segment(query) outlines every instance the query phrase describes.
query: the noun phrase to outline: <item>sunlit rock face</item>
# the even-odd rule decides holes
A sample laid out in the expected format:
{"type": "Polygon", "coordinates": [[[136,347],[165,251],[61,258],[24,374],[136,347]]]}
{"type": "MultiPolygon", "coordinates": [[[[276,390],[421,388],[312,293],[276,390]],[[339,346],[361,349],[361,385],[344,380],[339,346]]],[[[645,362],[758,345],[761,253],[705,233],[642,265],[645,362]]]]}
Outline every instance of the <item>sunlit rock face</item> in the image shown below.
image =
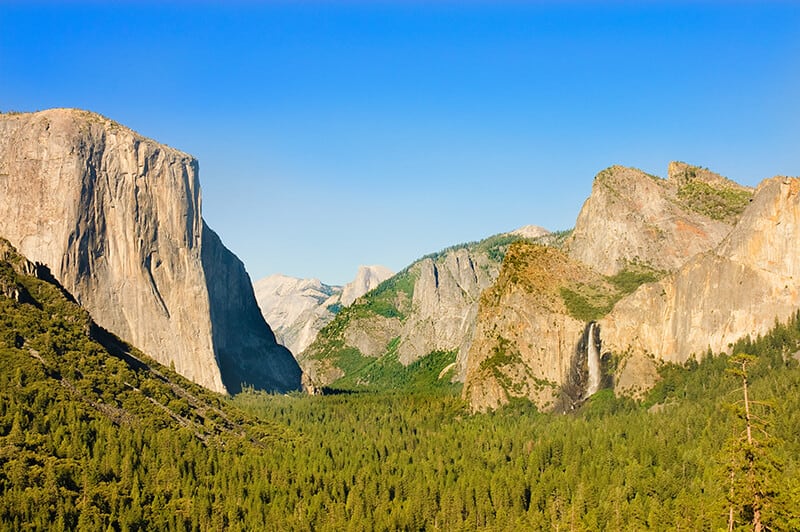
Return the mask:
{"type": "Polygon", "coordinates": [[[581,209],[573,232],[565,245],[569,255],[606,275],[616,274],[633,263],[646,265],[657,270],[670,271],[679,267],[694,255],[714,247],[730,232],[747,203],[752,190],[702,168],[674,162],[669,165],[668,179],[662,179],[633,168],[613,166],[599,173],[595,178],[591,194],[581,209]]]}
{"type": "Polygon", "coordinates": [[[450,251],[440,257],[423,259],[414,266],[417,276],[412,299],[412,312],[402,327],[398,352],[402,363],[409,364],[433,351],[445,351],[458,350],[459,379],[463,379],[466,353],[472,340],[480,295],[483,290],[489,287],[498,275],[499,269],[497,262],[485,253],[463,248],[450,251]]]}
{"type": "MultiPolygon", "coordinates": [[[[709,350],[716,352],[726,352],[732,343],[744,335],[765,334],[777,321],[786,321],[800,306],[800,256],[797,245],[800,240],[800,179],[777,177],[762,182],[738,224],[722,242],[712,251],[695,256],[680,269],[658,282],[646,285],[618,303],[611,313],[601,321],[603,348],[641,358],[648,356],[664,361],[682,363],[691,358],[697,358],[709,350]]],[[[638,381],[626,377],[634,388],[638,381]]]]}
{"type": "Polygon", "coordinates": [[[298,358],[303,369],[318,386],[325,386],[344,376],[344,371],[336,366],[332,359],[340,349],[357,349],[362,356],[379,357],[387,353],[391,344],[399,362],[408,365],[436,351],[458,352],[453,379],[463,382],[466,374],[467,356],[474,332],[480,294],[493,283],[499,273],[501,256],[497,250],[484,249],[480,243],[461,245],[420,259],[389,280],[382,298],[391,308],[391,312],[381,313],[368,305],[360,306],[378,291],[369,292],[362,300],[356,300],[350,308],[353,312],[343,312],[332,322],[330,331],[323,330],[317,338],[298,358]]]}
{"type": "Polygon", "coordinates": [[[326,285],[317,279],[302,279],[279,274],[275,274],[259,280],[254,283],[255,294],[263,315],[274,331],[278,342],[287,347],[294,354],[301,353],[314,339],[317,333],[336,316],[337,307],[340,303],[342,287],[326,285]]]}
{"type": "MultiPolygon", "coordinates": [[[[785,316],[793,302],[753,313],[753,301],[764,301],[765,283],[753,277],[753,290],[721,298],[730,308],[728,315],[741,318],[725,324],[715,322],[714,290],[732,291],[746,273],[738,266],[719,259],[701,259],[739,239],[737,231],[752,217],[769,220],[771,215],[751,214],[753,191],[705,169],[683,163],[670,163],[667,180],[630,168],[615,166],[600,172],[562,251],[519,245],[510,249],[496,283],[482,295],[474,338],[469,353],[464,395],[474,410],[491,410],[515,398],[528,398],[542,409],[572,409],[605,386],[614,385],[618,391],[636,395],[651,386],[657,377],[655,355],[664,360],[683,361],[692,350],[704,350],[710,345],[719,347],[752,330],[756,322],[768,328],[777,316],[785,316]],[[703,279],[686,278],[680,301],[672,296],[671,279],[705,261],[703,279]],[[626,299],[618,300],[635,287],[624,288],[628,280],[643,272],[663,282],[643,285],[626,299]],[[620,363],[615,375],[606,374],[611,352],[620,363]],[[581,308],[597,307],[581,320],[581,308]]],[[[772,263],[791,253],[781,247],[769,256],[772,263]]]]}
{"type": "MultiPolygon", "coordinates": [[[[474,337],[469,352],[463,396],[475,411],[487,411],[503,405],[513,398],[527,398],[543,409],[554,408],[564,385],[569,382],[578,345],[586,329],[586,323],[570,315],[561,293],[562,288],[578,282],[602,282],[602,276],[555,248],[519,242],[508,249],[498,280],[481,295],[474,337]]],[[[575,400],[581,399],[585,387],[582,376],[575,400]]],[[[586,353],[584,349],[581,365],[585,364],[586,353]]]]}
{"type": "Polygon", "coordinates": [[[99,324],[195,382],[218,392],[237,392],[243,382],[270,390],[288,390],[300,387],[300,370],[290,353],[276,343],[271,330],[261,317],[244,267],[202,220],[197,161],[187,154],[145,138],[99,115],[79,110],[57,109],[30,114],[0,115],[0,231],[24,256],[47,265],[62,285],[85,307],[99,324]]]}
{"type": "Polygon", "coordinates": [[[385,267],[378,265],[373,265],[369,266],[359,266],[356,276],[353,281],[345,285],[342,289],[340,302],[342,306],[349,306],[357,299],[378,286],[380,283],[394,275],[394,272],[385,267]]]}

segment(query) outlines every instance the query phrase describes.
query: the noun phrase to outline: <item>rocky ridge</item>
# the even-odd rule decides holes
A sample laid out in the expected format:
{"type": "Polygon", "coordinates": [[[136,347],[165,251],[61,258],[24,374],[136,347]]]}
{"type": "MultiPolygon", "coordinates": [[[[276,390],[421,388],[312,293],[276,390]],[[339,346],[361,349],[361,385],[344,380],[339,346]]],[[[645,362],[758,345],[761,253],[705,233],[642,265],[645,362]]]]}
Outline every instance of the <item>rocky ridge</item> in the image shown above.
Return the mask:
{"type": "Polygon", "coordinates": [[[705,169],[673,161],[669,166],[667,179],[662,179],[633,168],[614,166],[602,171],[595,177],[591,194],[582,207],[573,230],[565,245],[569,255],[606,275],[612,275],[624,270],[632,263],[646,265],[656,270],[669,271],[676,269],[692,256],[716,246],[730,231],[752,195],[752,189],[744,187],[705,169]]]}
{"type": "Polygon", "coordinates": [[[216,392],[237,392],[243,382],[265,389],[288,390],[300,387],[300,370],[288,351],[275,343],[274,335],[260,315],[245,268],[202,220],[197,161],[185,153],[157,143],[99,115],[79,110],[57,109],[35,113],[0,116],[0,232],[29,259],[47,265],[57,280],[89,311],[101,326],[129,341],[188,378],[216,392]]]}

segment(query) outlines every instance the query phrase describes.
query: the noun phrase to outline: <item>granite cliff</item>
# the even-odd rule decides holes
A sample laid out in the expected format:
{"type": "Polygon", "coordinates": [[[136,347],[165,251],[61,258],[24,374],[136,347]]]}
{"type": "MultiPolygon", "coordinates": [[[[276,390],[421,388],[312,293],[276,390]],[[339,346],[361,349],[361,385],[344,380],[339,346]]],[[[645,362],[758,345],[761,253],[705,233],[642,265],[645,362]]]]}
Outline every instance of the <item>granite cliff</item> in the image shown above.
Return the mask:
{"type": "Polygon", "coordinates": [[[0,115],[0,232],[25,256],[49,267],[56,279],[88,310],[99,325],[130,342],[193,381],[218,392],[237,392],[245,382],[258,388],[283,391],[300,388],[300,370],[288,351],[277,344],[270,328],[261,317],[244,267],[202,220],[197,161],[185,153],[157,143],[99,115],[79,110],[57,109],[29,114],[0,115]]]}
{"type": "Polygon", "coordinates": [[[565,245],[569,255],[606,275],[612,275],[624,270],[632,263],[646,265],[656,270],[669,271],[676,269],[692,256],[712,248],[728,234],[752,195],[752,189],[739,185],[706,169],[677,162],[669,164],[667,179],[662,179],[633,168],[614,166],[602,171],[595,177],[591,194],[582,207],[571,235],[565,245]]]}
{"type": "Polygon", "coordinates": [[[778,321],[786,321],[800,306],[800,257],[797,246],[800,241],[800,178],[775,177],[762,182],[736,226],[718,246],[705,253],[698,254],[676,271],[656,283],[646,285],[618,303],[610,314],[599,321],[603,350],[626,354],[618,379],[617,391],[635,394],[653,384],[655,361],[682,363],[691,358],[698,358],[707,352],[726,352],[734,341],[742,336],[764,334],[778,321]]]}
{"type": "Polygon", "coordinates": [[[566,382],[576,343],[585,327],[584,321],[571,316],[562,295],[562,289],[579,283],[602,282],[602,276],[555,248],[527,243],[512,244],[507,252],[499,278],[481,297],[474,337],[469,352],[464,390],[463,394],[474,410],[485,411],[506,404],[510,397],[525,397],[545,408],[552,406],[558,397],[560,384],[566,382]]]}
{"type": "Polygon", "coordinates": [[[369,266],[359,266],[356,276],[353,280],[342,288],[341,295],[339,303],[343,306],[349,306],[357,299],[376,287],[385,280],[393,276],[394,272],[385,267],[378,265],[373,265],[369,266]]]}
{"type": "MultiPolygon", "coordinates": [[[[677,268],[687,268],[744,229],[750,219],[771,219],[775,214],[753,214],[752,191],[705,169],[680,163],[670,163],[667,180],[617,165],[599,173],[576,222],[576,228],[564,243],[564,253],[539,246],[514,245],[507,254],[497,283],[482,295],[463,393],[474,410],[493,409],[516,397],[529,398],[541,408],[571,408],[586,398],[591,382],[610,382],[613,362],[625,352],[659,352],[664,360],[683,361],[686,357],[671,354],[669,342],[696,344],[721,333],[714,322],[713,281],[705,291],[697,284],[684,292],[684,300],[660,307],[658,301],[667,296],[677,268]],[[695,313],[686,305],[706,305],[695,313]],[[688,320],[683,328],[672,323],[668,317],[677,322],[688,320]],[[649,339],[645,349],[642,338],[649,339]]],[[[754,279],[753,290],[729,301],[739,319],[727,324],[726,342],[753,331],[753,301],[764,300],[765,283],[754,279]]],[[[648,387],[656,376],[655,365],[638,356],[623,360],[616,387],[621,391],[648,387]]],[[[730,290],[740,279],[717,259],[706,258],[706,280],[726,278],[730,290]]],[[[787,317],[792,303],[762,313],[770,316],[758,332],[765,331],[778,315],[787,317]]],[[[711,344],[719,351],[724,341],[711,344]]]]}

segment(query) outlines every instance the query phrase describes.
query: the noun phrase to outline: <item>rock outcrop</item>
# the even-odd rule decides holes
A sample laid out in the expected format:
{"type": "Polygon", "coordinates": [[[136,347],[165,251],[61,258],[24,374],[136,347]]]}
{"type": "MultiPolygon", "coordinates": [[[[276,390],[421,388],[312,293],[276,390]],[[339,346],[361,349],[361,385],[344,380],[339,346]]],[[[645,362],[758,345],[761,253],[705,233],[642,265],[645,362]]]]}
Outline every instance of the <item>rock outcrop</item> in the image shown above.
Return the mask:
{"type": "Polygon", "coordinates": [[[603,283],[602,276],[557,249],[528,243],[520,243],[510,246],[497,282],[482,294],[474,339],[470,348],[463,394],[473,410],[482,411],[493,409],[508,402],[512,397],[529,399],[542,408],[550,408],[558,396],[561,385],[567,381],[577,344],[585,328],[585,322],[570,316],[560,289],[579,283],[603,283]]]}
{"type": "Polygon", "coordinates": [[[800,242],[800,179],[776,178],[763,182],[755,193],[710,171],[680,163],[671,163],[666,181],[629,168],[613,167],[600,173],[582,210],[576,228],[565,244],[568,257],[556,251],[519,244],[510,248],[496,284],[482,295],[463,394],[475,410],[493,409],[514,397],[526,397],[545,409],[552,404],[559,387],[561,402],[567,393],[573,405],[588,395],[586,390],[569,393],[575,382],[586,385],[586,345],[593,347],[594,366],[607,364],[609,352],[621,357],[613,380],[616,392],[639,397],[658,379],[657,366],[662,361],[680,363],[708,352],[725,352],[741,336],[766,333],[777,321],[787,320],[800,306],[800,258],[796,242],[800,242]]]}
{"type": "Polygon", "coordinates": [[[415,264],[413,268],[416,278],[412,298],[412,309],[401,330],[398,351],[400,362],[407,365],[432,352],[458,350],[461,355],[457,359],[461,381],[465,371],[466,355],[473,336],[480,294],[493,283],[499,274],[499,264],[488,253],[461,248],[451,251],[436,259],[426,258],[415,264]]]}
{"type": "Polygon", "coordinates": [[[520,236],[527,239],[535,239],[549,235],[550,231],[540,226],[532,225],[527,225],[511,231],[507,234],[512,235],[520,236]]]}
{"type": "MultiPolygon", "coordinates": [[[[764,334],[778,321],[786,321],[800,306],[800,256],[796,247],[800,239],[800,179],[777,177],[762,182],[734,230],[712,251],[697,255],[677,271],[658,282],[646,285],[618,303],[612,312],[601,321],[603,350],[628,354],[636,360],[632,367],[641,366],[644,358],[680,363],[709,351],[725,352],[733,342],[742,336],[764,334]]],[[[624,368],[620,379],[626,383],[622,391],[646,388],[649,380],[628,374],[624,368]]]]}
{"type": "Polygon", "coordinates": [[[716,246],[730,231],[752,195],[752,189],[739,185],[707,170],[682,163],[670,163],[667,179],[662,179],[632,168],[614,166],[600,172],[595,178],[591,194],[581,210],[574,229],[565,246],[571,256],[606,275],[612,275],[624,270],[632,263],[663,271],[673,271],[693,256],[716,246]]]}
{"type": "Polygon", "coordinates": [[[245,268],[202,221],[198,164],[191,156],[148,139],[99,115],[79,110],[56,109],[37,113],[0,116],[0,230],[23,255],[48,266],[58,281],[90,312],[99,325],[126,339],[165,365],[173,365],[178,372],[211,390],[237,392],[243,382],[261,388],[280,391],[300,388],[300,370],[290,353],[275,342],[274,336],[260,315],[245,268]]]}
{"type": "Polygon", "coordinates": [[[360,266],[354,280],[343,287],[324,284],[317,279],[301,279],[278,274],[269,276],[254,283],[255,294],[265,320],[271,325],[279,342],[288,348],[296,355],[302,353],[313,341],[320,330],[331,321],[342,307],[346,307],[393,275],[392,271],[382,266],[360,266]]]}

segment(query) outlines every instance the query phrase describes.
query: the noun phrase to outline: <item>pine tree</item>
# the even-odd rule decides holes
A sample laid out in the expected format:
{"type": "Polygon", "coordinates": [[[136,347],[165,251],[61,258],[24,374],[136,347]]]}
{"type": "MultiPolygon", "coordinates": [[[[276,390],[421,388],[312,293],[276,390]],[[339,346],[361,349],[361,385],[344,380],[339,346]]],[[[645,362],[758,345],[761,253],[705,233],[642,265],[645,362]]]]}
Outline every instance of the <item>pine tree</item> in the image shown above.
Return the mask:
{"type": "Polygon", "coordinates": [[[760,532],[765,529],[764,509],[768,509],[776,496],[774,478],[777,468],[776,462],[770,451],[772,442],[766,430],[767,425],[766,420],[755,414],[756,407],[769,408],[769,403],[753,400],[750,396],[748,377],[748,367],[758,360],[755,356],[741,353],[730,358],[728,372],[741,379],[743,399],[733,405],[738,416],[744,423],[744,430],[729,442],[727,447],[730,454],[728,471],[730,486],[729,493],[728,530],[733,531],[738,516],[750,521],[755,532],[760,532]]]}

